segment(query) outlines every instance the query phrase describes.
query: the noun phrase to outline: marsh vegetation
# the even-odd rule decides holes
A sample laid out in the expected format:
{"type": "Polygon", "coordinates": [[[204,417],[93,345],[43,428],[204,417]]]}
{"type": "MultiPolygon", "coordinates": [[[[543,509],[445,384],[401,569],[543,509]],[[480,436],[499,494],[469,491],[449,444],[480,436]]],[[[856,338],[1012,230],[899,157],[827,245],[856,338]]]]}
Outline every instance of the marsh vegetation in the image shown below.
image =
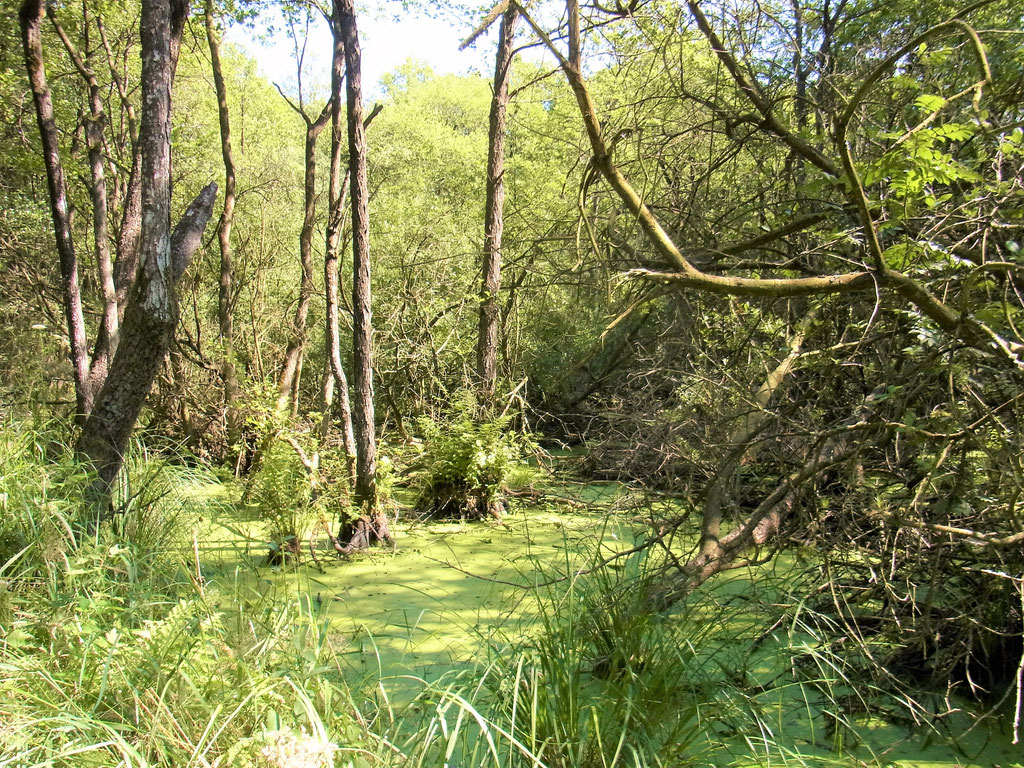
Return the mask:
{"type": "Polygon", "coordinates": [[[682,766],[1019,766],[1024,713],[1024,284],[1024,28],[1020,3],[874,2],[500,2],[488,8],[449,7],[465,24],[465,44],[492,51],[492,72],[441,75],[411,61],[375,84],[364,82],[358,10],[351,0],[186,3],[173,0],[19,1],[0,12],[0,766],[635,768],[682,766]],[[295,51],[295,78],[272,85],[226,35],[255,35],[271,23],[295,51]],[[317,27],[331,40],[317,64],[317,27]]]}

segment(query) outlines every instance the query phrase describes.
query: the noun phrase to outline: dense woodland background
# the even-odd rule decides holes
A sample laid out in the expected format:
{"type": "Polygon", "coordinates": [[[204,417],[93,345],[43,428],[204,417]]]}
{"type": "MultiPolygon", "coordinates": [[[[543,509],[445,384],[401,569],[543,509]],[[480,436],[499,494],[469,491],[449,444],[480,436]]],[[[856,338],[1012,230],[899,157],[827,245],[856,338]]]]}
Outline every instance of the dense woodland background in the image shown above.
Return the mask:
{"type": "MultiPolygon", "coordinates": [[[[816,640],[848,677],[893,694],[913,718],[942,717],[962,707],[999,717],[1016,741],[1024,703],[1024,475],[1021,424],[1024,413],[1024,18],[1017,2],[878,1],[543,3],[463,9],[471,45],[496,47],[495,73],[440,76],[412,61],[387,77],[375,103],[359,83],[358,12],[350,2],[220,3],[6,0],[0,10],[0,393],[5,434],[0,555],[0,656],[20,653],[10,641],[15,623],[41,654],[61,655],[25,613],[41,591],[69,589],[56,555],[117,539],[129,551],[143,529],[166,531],[149,549],[179,552],[191,532],[131,517],[141,508],[167,522],[149,465],[215,473],[268,523],[272,561],[289,565],[318,537],[344,555],[393,538],[399,509],[437,518],[481,518],[495,525],[525,499],[544,504],[556,482],[524,471],[526,461],[580,481],[619,481],[636,494],[634,541],[595,554],[587,573],[640,554],[644,565],[595,603],[624,600],[644,617],[678,616],[728,572],[772,562],[800,563],[787,577],[794,605],[813,612],[816,640]],[[271,16],[295,42],[297,75],[291,84],[267,83],[251,58],[221,40],[230,24],[260,26],[271,16]],[[329,24],[336,41],[332,72],[309,71],[302,58],[309,27],[329,24]]],[[[621,758],[563,747],[543,754],[549,765],[611,765],[621,758]]],[[[606,652],[589,672],[614,664],[606,652]]]]}

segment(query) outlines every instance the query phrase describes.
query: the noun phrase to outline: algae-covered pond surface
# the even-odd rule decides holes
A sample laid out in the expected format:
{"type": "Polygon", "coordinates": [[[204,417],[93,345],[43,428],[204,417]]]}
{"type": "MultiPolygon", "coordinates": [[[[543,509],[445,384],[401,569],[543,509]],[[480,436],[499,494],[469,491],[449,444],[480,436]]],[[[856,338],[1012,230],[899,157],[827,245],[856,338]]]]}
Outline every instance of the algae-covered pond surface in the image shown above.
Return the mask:
{"type": "MultiPolygon", "coordinates": [[[[534,586],[585,567],[598,556],[629,548],[642,527],[618,487],[605,485],[577,489],[587,506],[548,501],[537,507],[516,506],[503,526],[487,523],[397,521],[395,548],[379,548],[340,562],[324,553],[322,570],[308,563],[282,568],[267,568],[258,527],[224,521],[228,527],[212,525],[201,549],[203,574],[217,583],[233,583],[277,600],[300,599],[331,623],[332,635],[357,684],[377,691],[384,705],[399,711],[427,684],[485,661],[489,650],[538,630],[534,586]]],[[[838,736],[812,723],[825,720],[812,699],[794,703],[795,691],[782,691],[776,722],[766,721],[763,734],[707,734],[725,746],[716,753],[715,765],[766,765],[764,758],[752,763],[747,738],[772,740],[782,745],[772,764],[899,766],[905,768],[1019,768],[1024,765],[1024,747],[1011,744],[1005,728],[986,723],[961,736],[969,722],[965,716],[950,717],[948,731],[959,733],[955,742],[940,729],[861,719],[841,758],[833,750],[838,736]]],[[[759,617],[732,613],[724,633],[734,632],[737,647],[750,642],[760,630],[759,617]]],[[[723,592],[737,594],[747,589],[750,574],[732,573],[723,592]]]]}
{"type": "MultiPolygon", "coordinates": [[[[455,667],[473,663],[480,649],[496,631],[526,631],[529,625],[532,586],[589,564],[601,541],[603,553],[615,552],[626,541],[632,544],[635,526],[597,511],[585,512],[554,503],[549,510],[522,510],[506,516],[504,523],[398,521],[395,546],[367,550],[343,562],[327,551],[321,552],[322,572],[307,561],[299,567],[266,568],[258,526],[241,526],[229,520],[230,530],[213,526],[204,549],[207,575],[221,580],[240,579],[244,585],[285,598],[309,599],[351,643],[349,653],[357,667],[390,676],[411,675],[431,680],[455,667]],[[240,530],[251,533],[248,542],[237,535],[240,530]]],[[[620,495],[617,488],[587,488],[591,502],[601,510],[620,495]]]]}

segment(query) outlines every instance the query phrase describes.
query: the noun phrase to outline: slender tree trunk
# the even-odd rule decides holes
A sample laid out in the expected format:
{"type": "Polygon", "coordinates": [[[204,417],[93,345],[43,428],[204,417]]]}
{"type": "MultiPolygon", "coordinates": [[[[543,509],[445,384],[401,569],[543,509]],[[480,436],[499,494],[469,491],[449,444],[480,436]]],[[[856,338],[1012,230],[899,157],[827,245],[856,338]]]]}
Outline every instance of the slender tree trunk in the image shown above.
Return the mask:
{"type": "Polygon", "coordinates": [[[307,333],[306,326],[313,289],[313,268],[312,241],[315,228],[316,181],[316,143],[331,114],[329,101],[315,121],[311,121],[304,112],[299,111],[306,124],[305,143],[304,200],[304,217],[300,237],[300,252],[301,274],[298,303],[293,323],[292,334],[287,346],[278,382],[278,396],[276,405],[278,412],[285,412],[301,366],[301,361],[307,333]]]}
{"type": "MultiPolygon", "coordinates": [[[[335,379],[330,358],[327,359],[321,378],[320,399],[322,411],[321,420],[318,432],[321,441],[328,435],[333,418],[332,412],[334,400],[335,379]]],[[[348,467],[350,487],[354,485],[354,460],[348,462],[348,467]]],[[[329,343],[325,340],[326,353],[330,355],[329,343]]]]}
{"type": "MultiPolygon", "coordinates": [[[[289,399],[292,404],[291,412],[293,417],[297,415],[299,378],[302,370],[303,354],[307,332],[306,326],[310,304],[314,288],[313,273],[312,240],[315,228],[316,178],[316,143],[331,114],[331,101],[327,102],[316,121],[310,120],[301,105],[297,106],[282,93],[286,101],[302,118],[306,126],[305,144],[304,199],[304,217],[300,237],[300,252],[301,274],[298,302],[291,335],[285,353],[278,379],[275,409],[279,417],[289,413],[289,399]]],[[[254,477],[266,453],[278,436],[277,429],[272,429],[262,440],[250,464],[249,473],[254,477]]],[[[330,420],[330,407],[333,403],[333,383],[328,362],[327,371],[329,388],[323,390],[322,402],[327,404],[321,426],[321,436],[325,436],[330,420]]],[[[250,491],[247,486],[246,497],[250,491]]]]}
{"type": "Polygon", "coordinates": [[[303,368],[303,358],[300,353],[298,360],[297,368],[292,380],[292,384],[290,394],[290,400],[291,406],[290,411],[290,415],[292,419],[298,418],[300,405],[299,400],[300,387],[303,368]]]}
{"type": "Polygon", "coordinates": [[[41,41],[41,25],[44,9],[43,0],[25,0],[19,14],[26,67],[32,92],[40,135],[52,218],[63,286],[63,300],[74,375],[77,416],[83,422],[92,410],[94,399],[89,372],[90,368],[78,271],[78,264],[73,241],[69,205],[51,94],[46,78],[41,41]]]}
{"type": "Polygon", "coordinates": [[[341,104],[342,84],[345,77],[345,51],[338,24],[338,13],[335,5],[332,18],[334,41],[331,86],[331,149],[324,270],[326,311],[325,316],[325,338],[327,362],[334,383],[324,385],[322,392],[324,417],[321,431],[324,435],[330,423],[330,415],[333,404],[333,394],[337,393],[342,424],[342,434],[351,484],[355,486],[357,450],[353,428],[348,381],[341,359],[339,321],[339,247],[345,197],[348,185],[342,176],[342,109],[341,104]]]}
{"type": "Polygon", "coordinates": [[[142,55],[142,117],[139,140],[142,157],[142,222],[140,241],[142,267],[125,312],[117,353],[78,443],[78,451],[95,466],[98,479],[95,491],[102,501],[108,500],[113,482],[122,465],[130,436],[168,347],[177,319],[175,284],[197,248],[216,197],[216,184],[209,184],[192,203],[171,235],[170,221],[171,189],[170,133],[171,129],[171,90],[175,57],[188,8],[187,4],[171,0],[143,0],[140,28],[142,55]]]}
{"type": "Polygon", "coordinates": [[[357,505],[369,513],[375,513],[377,505],[376,472],[376,445],[373,394],[373,361],[367,165],[367,153],[362,111],[361,72],[361,55],[353,0],[335,0],[336,35],[342,36],[345,51],[347,111],[353,254],[353,356],[354,360],[353,421],[357,452],[357,472],[354,498],[357,505]]]}
{"type": "Polygon", "coordinates": [[[118,345],[119,317],[117,297],[109,245],[107,191],[102,147],[103,141],[103,117],[102,98],[94,76],[90,85],[90,118],[87,128],[88,150],[92,180],[91,191],[93,210],[93,228],[98,274],[103,296],[104,306],[100,331],[94,351],[90,372],[94,391],[98,390],[106,376],[110,360],[118,345]]]}
{"type": "Polygon", "coordinates": [[[212,0],[207,0],[204,18],[213,76],[217,98],[222,157],[225,170],[224,206],[218,227],[218,239],[221,258],[220,267],[218,310],[219,333],[222,350],[221,373],[224,389],[225,414],[229,446],[237,444],[240,436],[240,426],[236,404],[239,390],[237,374],[234,358],[232,301],[234,277],[230,236],[232,228],[236,198],[236,179],[231,140],[230,121],[226,89],[221,62],[219,38],[213,15],[212,0]]]}
{"type": "Polygon", "coordinates": [[[501,282],[504,191],[504,152],[507,107],[509,98],[509,79],[513,50],[513,41],[518,12],[518,7],[510,3],[501,20],[489,121],[487,177],[486,186],[484,237],[477,354],[477,370],[482,407],[489,409],[493,404],[496,378],[499,316],[498,296],[501,282]]]}
{"type": "Polygon", "coordinates": [[[92,209],[94,244],[98,275],[104,303],[101,323],[90,366],[90,391],[97,392],[105,379],[110,358],[116,349],[118,332],[119,315],[109,243],[107,187],[104,164],[104,106],[99,82],[88,61],[90,19],[87,6],[83,6],[83,33],[85,37],[85,59],[78,51],[59,22],[54,7],[49,6],[47,13],[73,64],[88,88],[89,115],[85,123],[85,130],[90,171],[90,193],[92,209]]]}

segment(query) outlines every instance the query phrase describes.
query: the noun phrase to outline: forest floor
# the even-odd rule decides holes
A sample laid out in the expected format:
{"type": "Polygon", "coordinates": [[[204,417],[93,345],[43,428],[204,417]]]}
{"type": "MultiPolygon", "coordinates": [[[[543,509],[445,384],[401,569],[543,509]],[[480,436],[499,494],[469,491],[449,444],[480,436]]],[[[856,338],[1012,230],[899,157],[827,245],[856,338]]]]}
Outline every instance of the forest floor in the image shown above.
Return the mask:
{"type": "MultiPolygon", "coordinates": [[[[501,527],[493,522],[431,522],[398,515],[395,547],[373,549],[341,562],[323,544],[318,555],[323,567],[318,569],[303,546],[301,563],[269,568],[258,524],[244,522],[226,505],[198,538],[200,567],[206,581],[220,587],[252,592],[255,600],[300,600],[332,624],[331,638],[343,658],[349,660],[353,681],[374,704],[398,716],[425,687],[455,673],[486,662],[489,653],[538,629],[535,585],[554,581],[605,555],[631,547],[643,527],[640,504],[623,487],[610,483],[561,487],[539,504],[515,504],[501,527]]],[[[971,730],[967,716],[951,716],[941,729],[860,719],[841,760],[834,752],[837,736],[807,727],[805,714],[815,703],[794,701],[796,688],[783,690],[770,737],[780,748],[783,764],[891,766],[901,768],[1024,768],[1024,749],[1011,744],[1006,728],[989,719],[971,730]],[[800,757],[786,760],[787,751],[800,757]]],[[[709,738],[723,740],[714,764],[738,766],[765,765],[764,758],[754,761],[742,734],[711,734],[709,738]]],[[[739,645],[763,631],[758,615],[732,613],[725,631],[735,633],[739,645]]],[[[716,588],[717,600],[748,593],[758,574],[735,571],[716,588]]],[[[783,560],[773,566],[775,576],[790,566],[783,560]]]]}

